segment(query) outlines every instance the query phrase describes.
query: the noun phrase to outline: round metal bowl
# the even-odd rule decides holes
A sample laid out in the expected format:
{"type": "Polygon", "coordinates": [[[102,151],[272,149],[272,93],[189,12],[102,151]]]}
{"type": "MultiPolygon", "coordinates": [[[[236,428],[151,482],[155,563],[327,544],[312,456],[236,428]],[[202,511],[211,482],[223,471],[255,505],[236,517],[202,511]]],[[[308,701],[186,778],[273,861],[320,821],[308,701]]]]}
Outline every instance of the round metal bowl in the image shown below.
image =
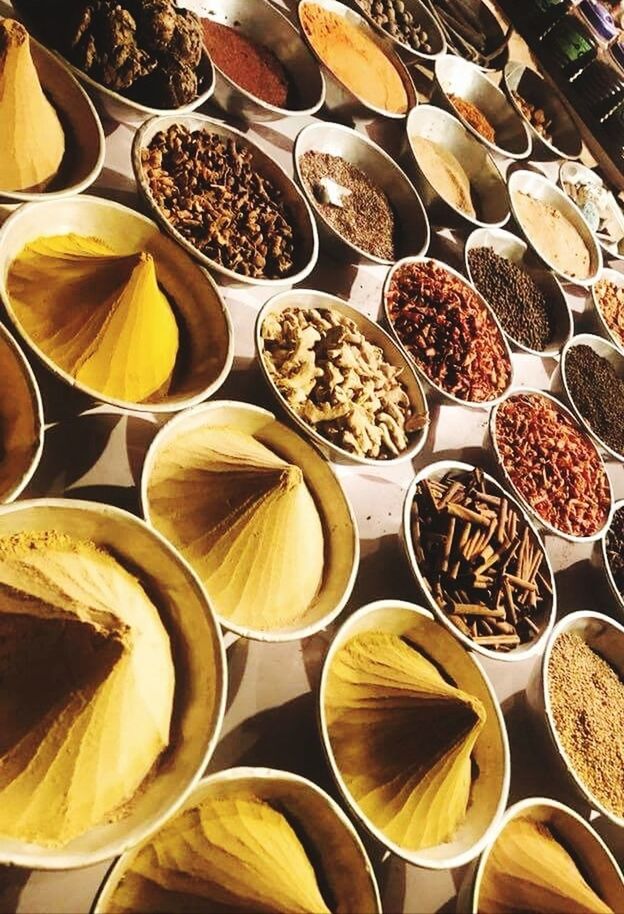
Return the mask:
{"type": "Polygon", "coordinates": [[[265,101],[257,95],[239,85],[213,62],[216,78],[213,101],[232,116],[250,121],[267,121],[293,115],[312,115],[321,108],[325,99],[325,83],[320,69],[305,43],[292,23],[268,0],[203,0],[207,18],[236,30],[246,37],[270,50],[283,65],[290,80],[293,97],[292,102],[284,107],[279,107],[265,101]]]}
{"type": "Polygon", "coordinates": [[[594,234],[589,227],[581,211],[558,186],[536,172],[527,170],[518,170],[511,175],[508,185],[509,197],[514,218],[524,236],[534,251],[546,265],[550,269],[566,281],[577,285],[588,286],[595,282],[603,267],[602,252],[594,234]],[[590,255],[590,274],[582,279],[566,274],[549,259],[548,253],[538,246],[523,224],[518,214],[515,199],[516,193],[525,193],[537,200],[554,208],[575,228],[581,237],[590,255]]]}
{"type": "Polygon", "coordinates": [[[179,116],[169,115],[151,119],[136,132],[132,148],[132,164],[139,191],[146,205],[164,230],[189,254],[193,256],[202,266],[223,276],[235,284],[278,287],[291,286],[302,281],[314,269],[318,256],[318,235],[313,214],[304,196],[284,170],[243,133],[216,120],[198,115],[179,116]],[[183,126],[191,132],[207,131],[234,142],[251,153],[253,167],[270,181],[280,193],[291,218],[295,233],[295,251],[297,259],[294,272],[288,276],[277,279],[248,277],[224,267],[205,255],[181,234],[169,221],[154,199],[143,169],[141,154],[158,132],[167,130],[174,125],[183,126]]]}
{"type": "Polygon", "coordinates": [[[546,150],[551,156],[566,159],[577,159],[582,153],[582,143],[580,135],[567,109],[556,93],[540,75],[528,66],[512,61],[505,68],[503,74],[503,86],[511,103],[528,128],[533,138],[534,152],[546,150]],[[514,96],[515,92],[530,104],[544,111],[551,124],[552,141],[545,140],[524,115],[514,96]]]}
{"type": "Polygon", "coordinates": [[[417,192],[405,174],[388,154],[371,140],[356,131],[344,126],[325,122],[307,125],[298,135],[293,150],[295,172],[299,183],[311,207],[315,213],[321,240],[333,256],[339,256],[353,262],[370,262],[389,266],[392,261],[380,258],[359,248],[336,231],[317,208],[314,195],[308,188],[301,172],[300,159],[305,153],[310,151],[338,156],[360,169],[386,194],[397,220],[396,233],[400,257],[409,254],[425,254],[430,242],[430,230],[426,213],[417,192]]]}
{"type": "Polygon", "coordinates": [[[542,659],[535,667],[527,689],[527,697],[530,708],[538,724],[545,733],[547,744],[553,764],[553,773],[561,774],[574,789],[577,796],[611,822],[620,827],[624,827],[624,817],[620,817],[599,802],[588,789],[577,773],[560,740],[555,723],[550,696],[549,665],[553,647],[558,638],[565,633],[577,634],[612,667],[620,678],[624,678],[624,626],[605,615],[594,612],[576,612],[566,616],[556,624],[547,643],[542,659]]]}
{"type": "Polygon", "coordinates": [[[551,271],[544,268],[532,260],[526,244],[514,234],[502,229],[476,229],[468,238],[465,248],[465,264],[468,277],[474,286],[474,278],[470,268],[468,256],[471,250],[482,247],[489,247],[497,254],[514,263],[531,275],[532,279],[544,295],[550,306],[555,325],[554,337],[545,349],[540,351],[526,346],[507,333],[503,326],[503,331],[512,346],[521,351],[540,357],[556,357],[573,334],[574,328],[572,313],[560,283],[551,271]]]}
{"type": "Polygon", "coordinates": [[[383,37],[377,28],[373,28],[362,15],[337,0],[313,0],[314,4],[344,19],[346,23],[359,29],[379,47],[397,71],[407,95],[407,104],[405,112],[392,112],[373,105],[355,93],[335,75],[325,62],[307,35],[302,22],[302,10],[307,0],[302,0],[297,9],[301,33],[321,67],[326,83],[326,91],[325,106],[335,119],[350,120],[361,117],[380,116],[396,120],[404,120],[411,108],[418,103],[414,84],[407,68],[397,53],[389,36],[383,37]]]}
{"type": "MultiPolygon", "coordinates": [[[[203,426],[229,426],[249,434],[284,459],[300,467],[320,515],[325,539],[326,562],[322,584],[304,619],[299,624],[269,630],[255,629],[238,625],[219,613],[208,584],[202,581],[221,625],[243,637],[260,641],[281,642],[304,639],[328,626],[341,612],[350,596],[359,567],[359,543],[356,521],[348,500],[330,466],[313,445],[309,444],[288,427],[277,421],[273,414],[256,406],[232,401],[213,401],[190,411],[186,411],[165,425],[156,436],[147,453],[141,477],[141,497],[143,516],[152,527],[159,529],[151,511],[150,488],[153,477],[163,453],[172,451],[185,435],[203,426]]],[[[184,556],[183,537],[172,541],[173,546],[184,556]]],[[[159,531],[166,536],[166,530],[159,531]]]]}
{"type": "Polygon", "coordinates": [[[387,849],[410,864],[430,870],[449,869],[465,865],[482,851],[496,831],[507,802],[510,777],[510,754],[505,724],[498,700],[487,675],[476,658],[462,647],[453,636],[436,622],[429,611],[417,605],[397,600],[381,600],[359,609],[341,626],[330,646],[324,662],[319,692],[319,720],[324,749],[337,785],[351,812],[371,835],[387,849]],[[410,850],[393,842],[365,814],[347,786],[334,754],[327,720],[326,695],[331,667],[337,652],[354,636],[371,631],[381,631],[401,637],[409,633],[410,642],[421,647],[424,654],[446,674],[447,679],[482,701],[488,714],[485,726],[474,748],[473,756],[479,775],[473,782],[471,800],[465,820],[451,839],[443,844],[419,850],[410,850]]]}
{"type": "Polygon", "coordinates": [[[516,159],[528,158],[532,149],[532,140],[529,132],[515,110],[510,105],[504,93],[488,79],[477,65],[458,57],[447,55],[438,57],[435,63],[435,77],[432,101],[440,104],[460,121],[473,136],[493,152],[506,157],[516,159]],[[455,107],[450,97],[453,94],[476,106],[487,119],[495,131],[495,141],[491,142],[479,133],[463,116],[455,107]]]}
{"type": "Polygon", "coordinates": [[[553,595],[545,603],[542,622],[539,634],[529,643],[521,645],[506,653],[500,653],[478,644],[459,630],[438,605],[422,572],[414,548],[411,523],[411,511],[417,487],[424,479],[439,479],[450,473],[460,476],[474,469],[473,465],[461,462],[448,460],[433,463],[419,471],[409,487],[404,501],[401,534],[403,549],[416,584],[430,609],[438,620],[465,648],[492,660],[504,662],[521,662],[533,657],[542,651],[545,640],[552,629],[556,616],[557,606],[556,583],[553,569],[547,551],[536,527],[520,503],[491,476],[484,472],[484,478],[491,490],[507,499],[517,510],[529,528],[537,544],[543,552],[548,570],[548,581],[553,595]]]}
{"type": "Polygon", "coordinates": [[[446,51],[447,45],[445,36],[437,20],[430,12],[422,0],[404,0],[405,10],[412,15],[414,24],[422,26],[428,35],[431,52],[429,53],[414,48],[400,39],[394,36],[382,26],[377,23],[375,19],[367,10],[365,4],[362,0],[349,0],[371,26],[381,33],[385,38],[389,39],[396,50],[407,63],[426,62],[431,62],[446,51]]]}
{"type": "MultiPolygon", "coordinates": [[[[571,197],[567,186],[579,183],[605,188],[605,184],[597,173],[592,169],[578,162],[572,161],[564,161],[561,165],[559,172],[559,184],[566,194],[571,197]]],[[[610,241],[607,235],[602,232],[596,231],[596,236],[603,250],[612,257],[618,257],[624,253],[624,212],[612,192],[607,190],[608,207],[611,212],[614,222],[620,227],[623,236],[619,243],[610,241]]]]}
{"type": "MultiPolygon", "coordinates": [[[[620,338],[610,327],[604,317],[597,290],[597,282],[592,287],[591,292],[593,307],[593,314],[595,329],[598,332],[612,343],[618,351],[624,355],[624,338],[620,338]]],[[[614,269],[608,268],[604,268],[598,279],[600,281],[605,280],[624,290],[624,274],[614,269]]]]}
{"type": "Polygon", "coordinates": [[[541,797],[531,797],[517,802],[507,810],[495,834],[475,866],[467,873],[458,897],[457,912],[467,912],[477,914],[481,911],[480,897],[483,880],[494,846],[508,824],[518,818],[528,818],[550,828],[579,865],[581,871],[589,884],[613,911],[624,910],[624,880],[615,858],[603,840],[587,821],[572,809],[552,799],[541,797]]]}
{"type": "Polygon", "coordinates": [[[594,542],[600,539],[610,524],[613,512],[613,488],[602,458],[592,439],[578,422],[574,413],[552,394],[540,389],[528,387],[523,387],[518,390],[512,391],[500,402],[495,406],[490,415],[488,432],[490,444],[500,471],[507,485],[527,514],[536,521],[536,525],[569,542],[576,543],[587,543],[594,542]],[[606,521],[600,529],[590,536],[579,536],[567,533],[558,529],[543,518],[539,514],[517,489],[510,476],[500,454],[496,429],[496,420],[499,407],[503,401],[519,394],[538,395],[552,401],[561,412],[566,415],[585,436],[595,450],[608,483],[611,496],[611,504],[606,521]]]}
{"type": "Polygon", "coordinates": [[[265,381],[282,410],[317,446],[322,453],[339,463],[378,467],[395,465],[414,458],[424,448],[429,428],[429,411],[421,383],[411,363],[385,330],[376,323],[338,297],[319,291],[299,289],[290,292],[279,293],[267,301],[258,314],[255,327],[255,341],[256,355],[265,381]],[[401,380],[407,392],[414,415],[422,414],[426,416],[425,426],[413,434],[411,442],[403,452],[394,458],[377,458],[361,457],[335,444],[318,432],[295,412],[278,389],[265,363],[262,330],[265,319],[270,314],[277,314],[291,307],[301,309],[320,308],[331,309],[353,321],[369,342],[381,348],[388,363],[401,370],[401,380]]]}
{"type": "Polygon", "coordinates": [[[616,583],[607,553],[607,539],[611,525],[615,516],[620,510],[624,509],[624,499],[615,502],[613,514],[609,527],[606,528],[599,544],[598,553],[598,563],[605,575],[612,595],[617,605],[620,614],[624,620],[624,595],[619,589],[616,583]]]}
{"type": "Polygon", "coordinates": [[[214,282],[180,247],[162,233],[153,221],[120,204],[95,197],[83,195],[71,199],[26,204],[12,214],[0,229],[0,296],[15,327],[28,346],[53,374],[67,384],[95,399],[125,409],[161,413],[172,412],[197,404],[215,392],[223,384],[231,368],[233,357],[233,337],[229,314],[214,282]],[[177,364],[170,390],[159,400],[137,403],[108,397],[80,382],[63,370],[29,337],[15,312],[8,294],[7,277],[10,265],[26,244],[42,236],[72,233],[100,239],[111,246],[111,250],[127,253],[143,250],[153,253],[158,263],[160,284],[175,304],[177,320],[182,330],[177,364]]]}
{"type": "MultiPolygon", "coordinates": [[[[187,799],[183,809],[191,809],[206,800],[214,798],[235,800],[239,796],[252,796],[275,806],[289,821],[310,851],[323,889],[328,892],[333,902],[332,911],[356,911],[362,914],[381,914],[381,902],[374,872],[364,847],[355,829],[346,815],[332,798],[313,782],[290,772],[266,768],[238,767],[212,774],[199,782],[187,799]]],[[[138,855],[151,842],[147,840],[116,861],[105,877],[92,908],[93,914],[106,914],[117,909],[115,895],[120,882],[131,869],[138,855]]]]}
{"type": "Polygon", "coordinates": [[[480,68],[486,71],[501,71],[509,60],[508,35],[504,32],[499,20],[489,5],[481,0],[467,0],[463,5],[467,6],[479,23],[479,31],[484,34],[487,40],[486,45],[487,54],[476,57],[467,50],[465,44],[453,29],[448,27],[437,9],[435,0],[427,0],[428,5],[435,11],[445,33],[450,51],[461,57],[476,63],[480,68]]]}
{"type": "Polygon", "coordinates": [[[47,870],[60,870],[90,866],[122,853],[144,840],[177,811],[199,779],[214,751],[223,721],[227,688],[227,666],[220,630],[199,580],[191,569],[162,537],[130,513],[111,506],[83,501],[48,498],[24,501],[0,508],[0,537],[19,533],[50,530],[92,542],[110,552],[145,585],[161,616],[172,642],[177,681],[170,745],[120,818],[93,828],[63,847],[47,847],[0,837],[0,860],[1,864],[47,870]]]}
{"type": "Polygon", "coordinates": [[[390,329],[391,335],[410,364],[425,383],[425,391],[435,391],[441,398],[462,406],[477,409],[488,409],[506,396],[513,386],[514,378],[514,367],[508,342],[499,321],[491,307],[484,298],[466,279],[463,275],[442,261],[429,257],[409,257],[402,259],[389,269],[382,291],[382,306],[385,323],[390,329]],[[407,264],[432,263],[441,268],[459,280],[474,293],[498,329],[507,357],[510,368],[510,374],[508,383],[504,391],[494,399],[483,401],[476,401],[464,400],[449,392],[432,380],[411,356],[408,350],[399,337],[394,327],[387,303],[387,295],[395,272],[407,264]]]}
{"type": "Polygon", "coordinates": [[[421,105],[411,111],[407,120],[407,131],[410,160],[417,188],[425,205],[430,221],[445,225],[458,223],[487,227],[500,227],[508,221],[510,213],[506,185],[500,172],[484,145],[465,128],[456,117],[445,111],[432,105],[421,105]],[[425,139],[442,146],[456,158],[465,172],[470,183],[476,218],[472,217],[445,200],[423,170],[412,141],[417,137],[425,139]]]}

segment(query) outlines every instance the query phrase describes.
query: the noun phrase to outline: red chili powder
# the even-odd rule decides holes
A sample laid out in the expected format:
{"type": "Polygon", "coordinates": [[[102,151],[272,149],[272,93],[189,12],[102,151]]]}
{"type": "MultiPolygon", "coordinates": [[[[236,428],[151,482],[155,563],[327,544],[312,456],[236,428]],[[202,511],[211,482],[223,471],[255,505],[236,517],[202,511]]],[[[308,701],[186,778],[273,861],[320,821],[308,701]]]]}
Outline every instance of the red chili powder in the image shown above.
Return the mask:
{"type": "Polygon", "coordinates": [[[235,28],[226,26],[208,19],[203,19],[202,24],[206,48],[215,65],[221,70],[235,83],[269,104],[282,108],[287,107],[289,91],[289,82],[287,74],[282,64],[268,48],[251,40],[235,28]]]}

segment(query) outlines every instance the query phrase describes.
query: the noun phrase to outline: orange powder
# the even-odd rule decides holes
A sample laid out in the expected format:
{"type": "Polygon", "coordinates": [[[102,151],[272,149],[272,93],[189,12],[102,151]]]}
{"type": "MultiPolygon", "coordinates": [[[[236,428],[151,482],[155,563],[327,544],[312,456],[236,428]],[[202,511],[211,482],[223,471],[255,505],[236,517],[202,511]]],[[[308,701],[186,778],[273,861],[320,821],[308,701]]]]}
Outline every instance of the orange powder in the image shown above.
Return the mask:
{"type": "Polygon", "coordinates": [[[369,105],[393,113],[407,112],[408,102],[407,94],[397,70],[391,61],[376,43],[364,31],[348,22],[342,17],[314,3],[303,3],[300,9],[300,17],[303,28],[313,47],[329,70],[356,95],[369,105]]]}

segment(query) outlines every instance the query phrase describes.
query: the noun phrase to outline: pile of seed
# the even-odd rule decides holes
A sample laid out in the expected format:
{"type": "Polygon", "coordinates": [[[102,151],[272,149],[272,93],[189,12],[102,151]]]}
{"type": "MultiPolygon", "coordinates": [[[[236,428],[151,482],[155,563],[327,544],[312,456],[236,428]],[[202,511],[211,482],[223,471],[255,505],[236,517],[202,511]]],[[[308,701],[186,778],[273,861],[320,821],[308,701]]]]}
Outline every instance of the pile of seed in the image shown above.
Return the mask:
{"type": "Polygon", "coordinates": [[[428,34],[422,25],[415,21],[413,14],[407,9],[403,0],[359,0],[361,5],[374,21],[394,38],[418,51],[428,54],[432,53],[432,47],[430,43],[428,34]]]}
{"type": "Polygon", "coordinates": [[[587,345],[575,345],[568,351],[565,368],[569,391],[575,406],[597,436],[613,450],[620,454],[624,454],[624,380],[620,379],[611,363],[599,355],[587,345]]]}
{"type": "Polygon", "coordinates": [[[555,641],[548,666],[550,697],[556,730],[563,747],[576,773],[596,799],[619,816],[624,816],[624,684],[611,666],[587,645],[579,635],[565,632],[555,641]]]}
{"type": "Polygon", "coordinates": [[[554,320],[549,302],[528,273],[510,260],[499,255],[489,247],[473,248],[468,254],[468,261],[475,286],[493,308],[505,331],[513,340],[536,351],[543,351],[552,340],[555,329],[554,320]]]}
{"type": "Polygon", "coordinates": [[[614,514],[606,539],[606,551],[609,564],[615,583],[620,593],[624,596],[624,506],[614,514]]]}

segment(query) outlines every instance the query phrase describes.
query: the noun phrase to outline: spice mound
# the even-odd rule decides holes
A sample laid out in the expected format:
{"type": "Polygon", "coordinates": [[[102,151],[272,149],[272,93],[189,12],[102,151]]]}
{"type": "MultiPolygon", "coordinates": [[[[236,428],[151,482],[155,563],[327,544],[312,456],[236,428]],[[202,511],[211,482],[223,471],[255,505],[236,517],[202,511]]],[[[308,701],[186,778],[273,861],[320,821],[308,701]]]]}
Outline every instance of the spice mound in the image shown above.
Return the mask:
{"type": "Polygon", "coordinates": [[[607,279],[602,279],[594,286],[594,295],[603,318],[608,328],[615,338],[616,344],[624,349],[624,288],[607,279]]]}
{"type": "Polygon", "coordinates": [[[382,631],[373,631],[354,636],[338,652],[332,662],[327,683],[325,704],[330,742],[337,765],[348,789],[364,814],[390,840],[404,849],[415,850],[433,847],[451,840],[465,818],[470,799],[473,778],[472,753],[486,720],[486,710],[479,699],[449,684],[434,665],[421,652],[409,632],[402,637],[382,631]]]}
{"type": "Polygon", "coordinates": [[[45,846],[63,846],[93,827],[122,818],[170,739],[175,679],[169,639],[158,612],[138,580],[110,555],[95,545],[52,531],[0,538],[0,674],[3,684],[0,701],[0,835],[45,846]]]}
{"type": "Polygon", "coordinates": [[[524,232],[541,257],[553,265],[556,270],[571,277],[581,280],[587,279],[591,271],[591,262],[589,250],[577,228],[556,208],[526,193],[517,191],[512,194],[515,212],[524,232]]]}
{"type": "Polygon", "coordinates": [[[589,225],[603,242],[618,248],[618,253],[623,253],[620,249],[621,244],[624,240],[624,214],[613,194],[604,184],[595,171],[590,173],[597,179],[593,180],[583,174],[577,175],[573,178],[562,179],[562,185],[566,193],[580,209],[589,225]]]}
{"type": "MultiPolygon", "coordinates": [[[[616,671],[576,633],[562,633],[554,643],[548,665],[548,688],[556,732],[572,767],[589,792],[605,807],[620,817],[624,817],[624,683],[616,671]]],[[[623,637],[615,632],[614,637],[623,637]]]]}
{"type": "Polygon", "coordinates": [[[546,114],[544,110],[534,105],[524,98],[517,92],[513,90],[512,95],[521,112],[528,122],[545,141],[551,143],[552,139],[551,129],[552,125],[552,121],[546,114]]]}
{"type": "Polygon", "coordinates": [[[167,912],[171,914],[194,911],[271,912],[275,914],[330,914],[320,888],[316,871],[293,825],[283,811],[242,786],[235,794],[229,789],[227,796],[210,796],[173,818],[132,859],[130,866],[115,889],[107,910],[119,914],[167,912]]]}
{"type": "Polygon", "coordinates": [[[536,394],[517,393],[509,397],[497,409],[495,428],[496,442],[502,463],[512,483],[538,516],[561,532],[577,537],[592,536],[600,531],[608,519],[611,506],[611,495],[609,481],[599,454],[589,438],[568,415],[552,399],[536,394]]]}
{"type": "Polygon", "coordinates": [[[506,652],[533,641],[542,631],[552,604],[553,582],[543,546],[520,512],[501,490],[488,483],[480,469],[448,473],[440,479],[427,478],[417,485],[411,513],[412,542],[420,571],[435,602],[459,630],[477,644],[499,652],[506,652]]]}
{"type": "Polygon", "coordinates": [[[267,315],[262,326],[263,361],[278,390],[295,413],[331,442],[358,456],[384,459],[396,457],[409,446],[411,433],[427,427],[427,413],[414,413],[407,392],[400,379],[401,370],[388,363],[381,348],[369,342],[354,322],[332,309],[286,308],[283,312],[267,315]]]}
{"type": "Polygon", "coordinates": [[[138,403],[161,399],[168,392],[178,352],[179,334],[176,319],[170,303],[159,287],[154,259],[149,253],[117,254],[98,239],[70,234],[42,237],[26,245],[10,266],[7,281],[8,294],[17,318],[32,341],[48,358],[78,381],[105,396],[138,403]]]}
{"type": "Polygon", "coordinates": [[[614,513],[613,518],[606,537],[606,551],[609,564],[617,588],[624,599],[624,507],[621,507],[614,513]]]}
{"type": "Polygon", "coordinates": [[[487,247],[472,248],[468,254],[468,261],[474,285],[494,310],[505,332],[515,341],[530,349],[541,351],[547,348],[555,333],[555,322],[550,304],[529,273],[521,267],[487,247]]]}
{"type": "Polygon", "coordinates": [[[228,620],[257,630],[269,631],[300,623],[310,609],[322,583],[324,568],[324,532],[318,511],[299,467],[287,463],[252,436],[227,426],[203,426],[179,435],[160,451],[147,487],[152,522],[182,553],[201,577],[215,611],[228,620]]]}
{"type": "Polygon", "coordinates": [[[468,283],[431,261],[404,264],[394,271],[386,296],[386,305],[391,324],[399,339],[419,368],[434,384],[461,400],[475,402],[486,402],[494,399],[504,392],[511,379],[511,363],[499,329],[486,307],[468,283]]]}
{"type": "Polygon", "coordinates": [[[620,378],[612,363],[599,355],[590,347],[583,344],[572,346],[568,351],[565,364],[567,384],[572,399],[579,412],[596,436],[616,453],[624,455],[624,379],[620,378]]]}
{"type": "Polygon", "coordinates": [[[477,215],[473,199],[470,181],[467,174],[458,160],[451,152],[442,145],[420,136],[413,136],[411,141],[418,164],[431,184],[443,199],[450,205],[472,219],[477,215]]]}
{"type": "Polygon", "coordinates": [[[2,503],[21,481],[31,465],[38,448],[38,429],[35,408],[31,391],[21,364],[4,336],[0,336],[0,440],[0,503],[2,503]]]}
{"type": "Polygon", "coordinates": [[[496,133],[495,129],[480,108],[468,100],[454,94],[449,94],[449,99],[460,116],[484,138],[492,143],[496,143],[496,133]]]}
{"type": "Polygon", "coordinates": [[[481,882],[478,909],[479,914],[507,914],[511,911],[525,914],[613,914],[612,909],[602,900],[585,879],[574,859],[549,826],[542,822],[528,817],[520,817],[509,822],[498,837],[490,853],[481,882]]]}
{"type": "Polygon", "coordinates": [[[174,228],[201,252],[221,266],[245,276],[272,279],[286,277],[295,270],[295,231],[286,205],[278,188],[254,168],[252,151],[240,143],[205,130],[190,131],[181,125],[172,125],[167,131],[157,133],[142,154],[143,169],[154,201],[174,228]]]}
{"type": "Polygon", "coordinates": [[[394,211],[385,193],[360,169],[341,157],[309,150],[300,157],[299,166],[304,182],[317,210],[338,233],[349,242],[369,254],[391,262],[396,259],[396,228],[394,211]]]}
{"type": "Polygon", "coordinates": [[[306,1],[299,6],[299,13],[303,30],[310,43],[327,68],[356,96],[367,104],[392,114],[405,114],[408,108],[408,97],[398,70],[376,41],[363,29],[353,24],[343,17],[315,3],[306,1]]]}
{"type": "Polygon", "coordinates": [[[31,56],[29,35],[24,26],[14,20],[0,18],[0,135],[2,139],[2,154],[0,158],[0,191],[42,191],[53,181],[60,169],[65,153],[65,135],[59,117],[43,91],[35,65],[31,56]]]}
{"type": "Polygon", "coordinates": [[[374,21],[395,39],[417,51],[430,55],[433,51],[429,36],[423,25],[415,20],[414,15],[405,5],[404,0],[358,0],[359,4],[374,21]]]}

